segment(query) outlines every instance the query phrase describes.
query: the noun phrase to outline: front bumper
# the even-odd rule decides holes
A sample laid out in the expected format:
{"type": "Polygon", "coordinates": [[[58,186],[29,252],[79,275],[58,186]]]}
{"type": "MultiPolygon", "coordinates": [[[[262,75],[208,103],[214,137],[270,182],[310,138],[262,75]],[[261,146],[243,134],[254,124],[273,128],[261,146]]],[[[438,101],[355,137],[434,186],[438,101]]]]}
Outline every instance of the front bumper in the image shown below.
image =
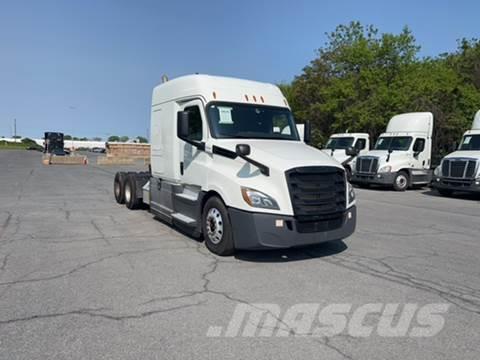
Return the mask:
{"type": "Polygon", "coordinates": [[[299,232],[299,224],[293,216],[286,216],[270,214],[248,212],[229,207],[229,213],[232,225],[235,248],[249,250],[269,248],[287,248],[317,244],[329,241],[342,239],[348,237],[354,232],[356,225],[356,207],[353,206],[346,210],[341,219],[341,226],[332,230],[321,230],[326,224],[323,222],[315,226],[320,231],[312,232],[299,232]]]}
{"type": "Polygon", "coordinates": [[[480,181],[475,179],[462,179],[450,178],[434,176],[432,183],[432,187],[436,188],[449,190],[456,191],[467,192],[480,193],[480,181]]]}
{"type": "Polygon", "coordinates": [[[378,173],[372,174],[358,173],[354,173],[351,178],[351,182],[357,184],[364,184],[387,185],[393,185],[396,173],[378,173]]]}

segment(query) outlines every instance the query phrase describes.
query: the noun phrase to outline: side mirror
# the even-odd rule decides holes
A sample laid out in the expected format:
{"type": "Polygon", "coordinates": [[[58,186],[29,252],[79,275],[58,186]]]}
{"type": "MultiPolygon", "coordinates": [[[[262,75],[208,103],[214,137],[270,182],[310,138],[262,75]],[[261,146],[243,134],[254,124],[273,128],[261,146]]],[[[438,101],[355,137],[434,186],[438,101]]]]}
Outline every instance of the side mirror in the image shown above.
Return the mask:
{"type": "Polygon", "coordinates": [[[177,114],[177,135],[180,139],[184,139],[189,137],[189,120],[190,116],[188,111],[179,111],[177,114]]]}
{"type": "Polygon", "coordinates": [[[247,144],[237,144],[236,147],[236,154],[240,156],[246,156],[250,155],[251,151],[251,149],[249,145],[247,144]]]}
{"type": "Polygon", "coordinates": [[[359,151],[358,148],[349,146],[345,150],[345,154],[348,156],[354,157],[358,155],[359,151]]]}
{"type": "Polygon", "coordinates": [[[304,125],[304,141],[306,144],[310,144],[311,140],[311,125],[310,121],[306,121],[304,125]]]}

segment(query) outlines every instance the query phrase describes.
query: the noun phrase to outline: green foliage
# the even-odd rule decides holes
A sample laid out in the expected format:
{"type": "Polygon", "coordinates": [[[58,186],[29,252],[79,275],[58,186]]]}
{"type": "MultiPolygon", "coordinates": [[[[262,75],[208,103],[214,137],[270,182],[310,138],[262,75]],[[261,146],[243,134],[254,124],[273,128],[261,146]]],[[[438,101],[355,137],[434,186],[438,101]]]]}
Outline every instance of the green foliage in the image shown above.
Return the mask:
{"type": "Polygon", "coordinates": [[[120,142],[127,142],[129,139],[129,137],[127,136],[121,136],[119,139],[120,142]]]}
{"type": "Polygon", "coordinates": [[[318,50],[318,55],[291,84],[281,84],[281,88],[288,100],[298,121],[312,120],[313,143],[317,145],[325,143],[325,139],[333,132],[356,131],[367,132],[375,138],[384,130],[389,119],[395,114],[414,111],[430,111],[434,113],[436,128],[436,141],[433,152],[446,152],[469,126],[476,110],[480,108],[480,43],[476,40],[462,41],[457,52],[433,58],[418,59],[419,48],[410,30],[406,27],[398,34],[381,34],[372,26],[365,27],[356,21],[346,25],[339,25],[334,32],[327,34],[328,40],[324,47],[318,50]]]}
{"type": "Polygon", "coordinates": [[[148,143],[148,139],[144,137],[140,136],[136,136],[138,137],[136,138],[139,142],[140,143],[148,143]]]}
{"type": "Polygon", "coordinates": [[[120,141],[120,137],[118,136],[109,136],[108,141],[109,142],[118,142],[120,141]]]}
{"type": "Polygon", "coordinates": [[[70,135],[64,135],[64,140],[72,140],[72,136],[70,135]]]}

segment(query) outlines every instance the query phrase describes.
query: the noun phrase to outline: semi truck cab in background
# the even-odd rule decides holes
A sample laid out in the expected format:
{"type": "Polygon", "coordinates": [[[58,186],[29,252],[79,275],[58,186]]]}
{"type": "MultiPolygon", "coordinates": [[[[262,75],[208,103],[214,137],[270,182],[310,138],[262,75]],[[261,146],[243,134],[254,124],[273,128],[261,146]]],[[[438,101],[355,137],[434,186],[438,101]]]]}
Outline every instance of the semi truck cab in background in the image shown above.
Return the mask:
{"type": "Polygon", "coordinates": [[[351,181],[361,186],[378,185],[388,185],[399,191],[403,191],[413,185],[428,185],[431,180],[431,156],[433,125],[434,121],[432,112],[418,112],[395,115],[389,122],[385,133],[381,134],[377,141],[373,150],[356,158],[351,181]]]}
{"type": "Polygon", "coordinates": [[[447,196],[452,195],[455,191],[480,193],[480,109],[476,114],[473,121],[471,129],[465,132],[457,151],[451,153],[444,157],[441,162],[434,172],[434,179],[431,185],[442,195],[447,196]]]}
{"type": "Polygon", "coordinates": [[[329,139],[325,147],[322,151],[333,158],[344,166],[347,173],[347,177],[350,179],[352,172],[352,160],[355,158],[347,154],[347,149],[354,148],[359,156],[367,154],[370,149],[370,138],[368,133],[339,133],[337,134],[332,134],[329,139]]]}
{"type": "Polygon", "coordinates": [[[118,203],[125,202],[128,208],[136,208],[145,202],[154,215],[189,232],[194,236],[202,235],[209,250],[220,255],[229,255],[238,249],[285,248],[314,244],[346,238],[354,232],[356,221],[355,195],[352,186],[347,181],[344,168],[329,156],[301,141],[288,104],[278,87],[269,84],[237,79],[204,75],[189,75],[166,82],[156,87],[153,92],[151,114],[151,173],[116,173],[113,189],[118,203]]]}

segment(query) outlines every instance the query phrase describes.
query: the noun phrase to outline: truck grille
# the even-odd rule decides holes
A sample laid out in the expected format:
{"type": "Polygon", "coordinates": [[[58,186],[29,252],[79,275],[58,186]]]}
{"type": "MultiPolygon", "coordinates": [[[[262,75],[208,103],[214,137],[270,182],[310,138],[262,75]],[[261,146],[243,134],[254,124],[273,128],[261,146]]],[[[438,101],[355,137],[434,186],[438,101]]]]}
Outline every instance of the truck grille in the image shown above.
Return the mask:
{"type": "Polygon", "coordinates": [[[378,168],[378,158],[376,157],[358,157],[356,163],[356,172],[360,173],[364,173],[373,174],[377,172],[378,168]]]}
{"type": "Polygon", "coordinates": [[[446,159],[448,160],[443,160],[442,165],[442,176],[450,178],[461,178],[466,179],[475,177],[477,162],[476,160],[464,159],[446,159]]]}
{"type": "Polygon", "coordinates": [[[344,170],[336,167],[301,167],[292,169],[286,172],[286,177],[292,203],[294,214],[297,220],[297,230],[300,232],[315,232],[332,230],[341,226],[343,221],[343,216],[346,209],[346,182],[344,170]]]}

